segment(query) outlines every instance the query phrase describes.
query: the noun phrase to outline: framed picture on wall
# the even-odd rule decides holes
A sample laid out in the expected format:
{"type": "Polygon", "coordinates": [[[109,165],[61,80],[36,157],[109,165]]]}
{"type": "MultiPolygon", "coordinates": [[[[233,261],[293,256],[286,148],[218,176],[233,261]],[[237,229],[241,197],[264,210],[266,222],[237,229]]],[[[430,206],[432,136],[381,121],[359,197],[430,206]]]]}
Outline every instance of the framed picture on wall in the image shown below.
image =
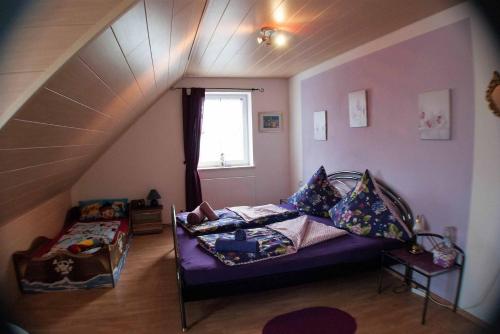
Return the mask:
{"type": "Polygon", "coordinates": [[[282,131],[283,127],[283,118],[282,113],[274,112],[260,112],[258,113],[259,121],[259,132],[278,132],[282,131]]]}
{"type": "Polygon", "coordinates": [[[349,117],[350,127],[367,127],[367,111],[366,94],[366,90],[362,90],[358,91],[349,93],[348,97],[349,103],[349,117]]]}
{"type": "Polygon", "coordinates": [[[314,139],[320,141],[326,141],[327,139],[327,129],[326,114],[326,110],[322,110],[324,111],[320,111],[314,112],[313,116],[314,126],[314,139]]]}
{"type": "Polygon", "coordinates": [[[444,90],[427,92],[419,94],[418,100],[419,112],[419,126],[420,138],[424,140],[450,140],[450,92],[449,88],[444,90]]]}

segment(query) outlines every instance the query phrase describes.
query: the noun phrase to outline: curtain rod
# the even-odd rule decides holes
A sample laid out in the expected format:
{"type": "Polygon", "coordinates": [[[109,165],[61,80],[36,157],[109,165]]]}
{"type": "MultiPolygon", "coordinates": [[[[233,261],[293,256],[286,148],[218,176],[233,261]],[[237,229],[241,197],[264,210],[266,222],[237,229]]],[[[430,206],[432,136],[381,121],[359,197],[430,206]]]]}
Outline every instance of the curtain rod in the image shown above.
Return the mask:
{"type": "MultiPolygon", "coordinates": [[[[206,88],[204,89],[213,90],[227,90],[244,91],[253,91],[264,92],[264,88],[215,88],[209,87],[211,88],[206,88]]],[[[171,89],[173,89],[177,90],[182,89],[188,89],[197,88],[195,87],[175,87],[171,89]]]]}

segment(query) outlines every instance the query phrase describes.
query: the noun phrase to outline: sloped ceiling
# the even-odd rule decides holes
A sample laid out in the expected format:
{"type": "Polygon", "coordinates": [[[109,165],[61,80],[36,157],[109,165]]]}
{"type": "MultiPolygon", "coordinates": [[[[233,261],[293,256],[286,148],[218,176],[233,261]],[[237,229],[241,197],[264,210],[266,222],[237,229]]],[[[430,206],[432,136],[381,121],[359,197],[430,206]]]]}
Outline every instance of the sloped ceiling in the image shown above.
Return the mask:
{"type": "Polygon", "coordinates": [[[188,57],[205,4],[204,0],[148,0],[136,2],[127,12],[105,29],[72,57],[33,94],[17,111],[0,130],[0,224],[5,222],[54,195],[69,188],[98,156],[166,89],[181,77],[187,65],[188,57]]]}
{"type": "Polygon", "coordinates": [[[7,36],[11,42],[22,38],[23,43],[2,43],[0,58],[0,224],[5,223],[54,195],[69,188],[118,136],[167,89],[184,75],[195,76],[288,77],[352,48],[456,4],[459,0],[182,0],[46,0],[37,2],[39,7],[17,23],[19,28],[7,36]],[[257,31],[264,25],[275,26],[288,35],[288,46],[280,49],[256,44],[257,31]],[[94,38],[82,47],[75,47],[73,41],[94,31],[94,38]],[[35,88],[25,89],[34,80],[42,81],[35,88]],[[115,21],[119,7],[127,11],[115,21]],[[38,33],[41,26],[45,34],[38,33]]]}

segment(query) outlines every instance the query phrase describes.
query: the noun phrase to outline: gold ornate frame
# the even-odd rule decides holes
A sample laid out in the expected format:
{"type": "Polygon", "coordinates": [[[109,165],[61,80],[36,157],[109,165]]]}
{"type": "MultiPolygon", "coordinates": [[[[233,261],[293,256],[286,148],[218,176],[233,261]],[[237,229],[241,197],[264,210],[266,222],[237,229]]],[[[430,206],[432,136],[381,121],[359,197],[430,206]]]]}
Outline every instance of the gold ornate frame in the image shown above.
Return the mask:
{"type": "Polygon", "coordinates": [[[496,89],[500,89],[500,76],[499,72],[495,71],[493,73],[493,77],[490,82],[488,88],[486,92],[486,99],[489,103],[489,107],[492,111],[494,115],[500,117],[500,101],[494,101],[493,97],[493,93],[496,89]]]}

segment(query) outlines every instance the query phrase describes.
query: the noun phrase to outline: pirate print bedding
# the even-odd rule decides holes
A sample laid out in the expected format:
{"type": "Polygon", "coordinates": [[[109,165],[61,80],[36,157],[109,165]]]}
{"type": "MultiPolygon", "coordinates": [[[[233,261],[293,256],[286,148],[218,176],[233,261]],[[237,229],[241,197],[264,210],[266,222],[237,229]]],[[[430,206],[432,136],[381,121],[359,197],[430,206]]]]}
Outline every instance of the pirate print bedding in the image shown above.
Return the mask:
{"type": "Polygon", "coordinates": [[[124,265],[129,246],[129,226],[128,217],[107,221],[77,221],[69,224],[53,239],[42,237],[35,239],[29,250],[14,253],[13,258],[19,285],[22,291],[26,293],[95,288],[100,287],[114,287],[118,280],[124,265]]]}
{"type": "Polygon", "coordinates": [[[261,261],[267,260],[296,253],[301,249],[348,234],[347,231],[315,221],[306,215],[292,219],[268,225],[265,227],[254,228],[245,230],[246,240],[250,240],[257,241],[259,245],[257,252],[250,252],[218,251],[217,246],[218,240],[235,240],[235,232],[212,234],[197,237],[199,245],[225,264],[230,266],[246,264],[261,261]]]}

